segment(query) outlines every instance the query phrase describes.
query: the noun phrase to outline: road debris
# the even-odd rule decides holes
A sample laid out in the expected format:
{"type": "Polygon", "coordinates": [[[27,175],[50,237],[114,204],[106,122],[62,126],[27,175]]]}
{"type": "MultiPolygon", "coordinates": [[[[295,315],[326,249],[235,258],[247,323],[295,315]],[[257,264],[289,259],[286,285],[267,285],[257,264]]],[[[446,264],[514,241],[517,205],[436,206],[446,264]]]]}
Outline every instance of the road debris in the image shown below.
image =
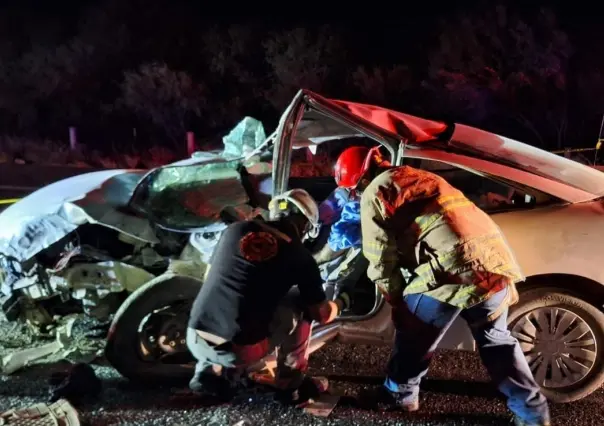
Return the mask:
{"type": "Polygon", "coordinates": [[[0,425],[15,426],[44,426],[48,425],[65,426],[78,426],[81,424],[78,413],[72,405],[65,399],[61,399],[51,404],[39,403],[24,409],[13,409],[0,414],[0,425]]]}
{"type": "Polygon", "coordinates": [[[2,372],[7,375],[12,374],[36,361],[58,352],[67,346],[72,337],[72,331],[76,318],[75,316],[66,319],[65,323],[56,329],[56,338],[54,342],[32,348],[25,349],[20,351],[9,354],[2,358],[2,372]]]}
{"type": "Polygon", "coordinates": [[[340,399],[340,395],[326,394],[322,394],[319,399],[308,405],[304,408],[304,412],[311,415],[321,417],[328,417],[336,406],[340,399]]]}

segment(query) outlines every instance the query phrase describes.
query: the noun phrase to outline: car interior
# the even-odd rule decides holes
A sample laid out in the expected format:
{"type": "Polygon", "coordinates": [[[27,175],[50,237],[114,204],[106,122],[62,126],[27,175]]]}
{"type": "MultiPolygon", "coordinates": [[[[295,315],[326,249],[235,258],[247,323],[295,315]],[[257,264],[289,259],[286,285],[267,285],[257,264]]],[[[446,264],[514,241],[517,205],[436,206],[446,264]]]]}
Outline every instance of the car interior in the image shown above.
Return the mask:
{"type": "Polygon", "coordinates": [[[455,187],[459,189],[473,202],[480,208],[489,213],[493,213],[513,210],[528,209],[545,205],[558,201],[556,198],[532,188],[525,187],[517,183],[510,182],[501,177],[481,175],[443,162],[423,159],[405,158],[404,164],[417,168],[429,171],[442,177],[455,187]]]}
{"type": "MultiPolygon", "coordinates": [[[[332,171],[336,161],[342,151],[353,144],[366,146],[370,148],[376,145],[375,141],[367,138],[355,138],[357,137],[326,142],[318,146],[315,156],[319,156],[324,162],[327,157],[329,174],[308,177],[304,176],[290,176],[287,188],[303,188],[321,205],[337,187],[332,171]]],[[[374,310],[377,299],[376,287],[367,277],[365,272],[366,262],[361,252],[350,264],[348,268],[361,267],[364,271],[353,271],[349,274],[355,278],[356,282],[347,282],[345,289],[351,299],[351,306],[350,310],[343,312],[341,317],[361,317],[369,314],[374,310]]],[[[318,238],[313,241],[309,248],[313,252],[319,249],[325,245],[330,232],[330,227],[323,227],[318,238]]],[[[292,160],[301,159],[306,150],[298,150],[292,160]]]]}
{"type": "MultiPolygon", "coordinates": [[[[527,209],[552,203],[558,201],[554,197],[531,188],[523,187],[516,183],[508,182],[500,177],[480,175],[458,167],[437,161],[409,158],[405,158],[403,164],[430,171],[440,176],[459,189],[480,208],[491,214],[510,210],[527,209]]],[[[364,272],[349,292],[352,300],[352,307],[350,311],[343,314],[343,316],[361,316],[369,314],[374,309],[377,299],[376,288],[369,280],[364,272]]],[[[302,188],[308,191],[320,205],[337,187],[332,173],[324,176],[290,176],[288,188],[302,188]]],[[[326,142],[318,146],[315,156],[328,157],[333,166],[342,150],[351,145],[363,145],[371,148],[377,144],[369,138],[356,138],[352,138],[326,142]]],[[[315,243],[320,248],[325,242],[330,229],[324,228],[315,243]]],[[[296,154],[300,157],[304,150],[299,150],[296,154]]],[[[383,152],[388,159],[388,152],[384,148],[383,152]]]]}

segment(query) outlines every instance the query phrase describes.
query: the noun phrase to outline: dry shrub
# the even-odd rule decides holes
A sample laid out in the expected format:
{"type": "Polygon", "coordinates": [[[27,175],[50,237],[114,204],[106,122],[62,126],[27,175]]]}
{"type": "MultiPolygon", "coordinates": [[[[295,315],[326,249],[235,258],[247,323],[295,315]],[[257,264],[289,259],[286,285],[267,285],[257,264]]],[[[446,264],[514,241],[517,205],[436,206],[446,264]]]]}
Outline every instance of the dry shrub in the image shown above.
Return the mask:
{"type": "Polygon", "coordinates": [[[0,163],[19,163],[23,162],[35,164],[76,167],[89,167],[113,169],[118,168],[124,168],[128,169],[157,167],[163,165],[168,164],[177,160],[176,155],[168,149],[160,146],[151,147],[147,152],[142,155],[136,152],[120,152],[115,149],[108,153],[97,150],[89,150],[84,145],[80,145],[73,151],[66,142],[43,139],[34,139],[6,136],[0,138],[0,163]]]}
{"type": "Polygon", "coordinates": [[[2,162],[14,162],[18,159],[22,159],[27,163],[51,165],[64,165],[69,163],[69,158],[70,154],[68,146],[62,142],[45,139],[43,140],[35,140],[24,138],[9,136],[5,136],[0,141],[0,157],[2,162]]]}
{"type": "Polygon", "coordinates": [[[109,156],[102,153],[99,151],[95,150],[90,153],[88,158],[93,167],[96,167],[108,169],[114,169],[119,167],[117,162],[115,156],[109,156]]]}
{"type": "MultiPolygon", "coordinates": [[[[130,148],[125,152],[114,151],[107,153],[96,150],[89,150],[83,145],[79,145],[76,150],[70,150],[67,143],[48,140],[40,140],[12,137],[0,137],[0,162],[13,162],[20,157],[29,163],[45,165],[56,165],[76,167],[89,167],[113,169],[118,168],[153,168],[168,164],[178,160],[176,154],[166,147],[155,145],[144,151],[134,152],[130,148]]],[[[294,158],[291,170],[292,176],[299,177],[324,177],[333,175],[333,165],[328,154],[319,152],[309,160],[301,155],[294,158]]]]}
{"type": "Polygon", "coordinates": [[[135,153],[130,153],[132,154],[125,154],[121,156],[121,160],[124,168],[132,169],[141,167],[141,156],[135,153]]]}

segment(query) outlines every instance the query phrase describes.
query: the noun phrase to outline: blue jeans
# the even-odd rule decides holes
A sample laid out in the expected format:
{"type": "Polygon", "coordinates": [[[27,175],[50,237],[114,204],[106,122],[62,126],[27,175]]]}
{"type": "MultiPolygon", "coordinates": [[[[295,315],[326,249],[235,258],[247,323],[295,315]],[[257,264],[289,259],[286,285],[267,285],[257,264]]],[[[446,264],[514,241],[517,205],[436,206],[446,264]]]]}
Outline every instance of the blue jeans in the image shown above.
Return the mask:
{"type": "Polygon", "coordinates": [[[504,309],[501,315],[491,322],[486,320],[488,316],[495,312],[506,298],[508,290],[507,288],[495,294],[488,300],[470,308],[463,310],[421,294],[409,295],[405,297],[406,307],[401,314],[403,327],[397,330],[394,349],[388,365],[385,386],[388,390],[399,394],[404,402],[412,402],[418,399],[420,381],[427,373],[430,361],[438,344],[455,319],[460,315],[469,325],[478,347],[481,358],[491,377],[501,392],[506,396],[509,409],[517,416],[528,423],[549,420],[549,409],[546,399],[535,381],[517,340],[512,336],[507,327],[508,308],[504,309]]]}

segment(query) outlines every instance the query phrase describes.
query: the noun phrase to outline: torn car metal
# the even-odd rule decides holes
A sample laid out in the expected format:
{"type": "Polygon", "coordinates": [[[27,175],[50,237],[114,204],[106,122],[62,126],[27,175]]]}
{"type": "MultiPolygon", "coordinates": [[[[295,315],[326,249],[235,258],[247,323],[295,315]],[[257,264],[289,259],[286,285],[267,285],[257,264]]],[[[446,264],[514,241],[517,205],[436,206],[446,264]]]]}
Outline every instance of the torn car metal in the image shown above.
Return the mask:
{"type": "Polygon", "coordinates": [[[260,163],[257,155],[249,155],[266,140],[261,123],[247,117],[224,138],[225,150],[220,152],[194,154],[193,158],[148,171],[142,170],[111,170],[78,175],[44,187],[7,208],[0,215],[0,307],[9,320],[23,319],[39,328],[51,324],[55,315],[62,315],[70,304],[100,319],[105,319],[118,308],[125,296],[169,269],[171,264],[177,261],[188,263],[207,262],[212,249],[229,220],[252,217],[262,212],[259,204],[250,198],[250,186],[254,186],[254,176],[268,175],[270,167],[260,163]],[[230,208],[231,218],[223,218],[225,208],[230,208]]]}

